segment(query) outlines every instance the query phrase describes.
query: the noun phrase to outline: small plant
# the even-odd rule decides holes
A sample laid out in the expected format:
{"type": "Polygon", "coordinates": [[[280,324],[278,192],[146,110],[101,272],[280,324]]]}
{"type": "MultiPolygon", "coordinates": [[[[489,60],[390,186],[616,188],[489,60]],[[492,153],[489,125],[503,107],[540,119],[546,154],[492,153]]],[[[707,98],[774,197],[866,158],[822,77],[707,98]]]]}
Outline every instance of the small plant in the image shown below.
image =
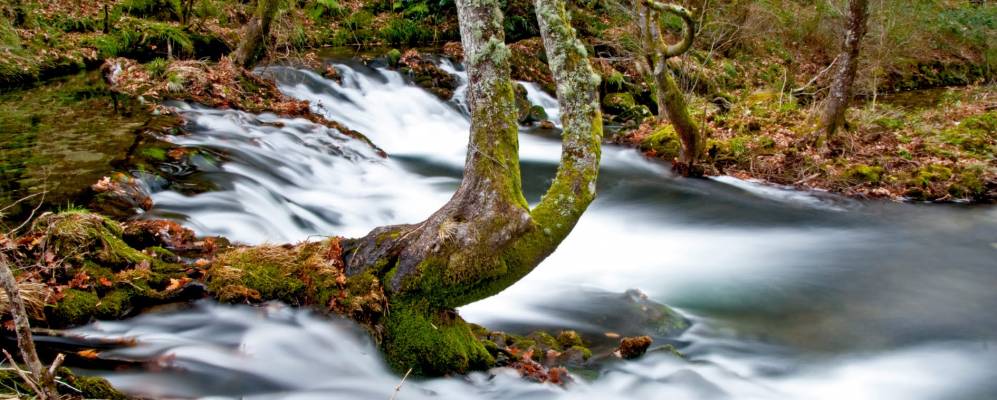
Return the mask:
{"type": "Polygon", "coordinates": [[[611,90],[618,91],[622,91],[625,81],[625,76],[618,71],[613,71],[610,75],[605,78],[605,83],[607,88],[611,90]]]}
{"type": "Polygon", "coordinates": [[[172,93],[178,93],[183,91],[185,87],[185,80],[183,76],[175,72],[171,72],[167,77],[167,90],[172,93]]]}
{"type": "Polygon", "coordinates": [[[162,58],[156,58],[151,61],[145,65],[147,71],[153,79],[159,79],[165,76],[167,69],[169,66],[169,62],[162,58]]]}

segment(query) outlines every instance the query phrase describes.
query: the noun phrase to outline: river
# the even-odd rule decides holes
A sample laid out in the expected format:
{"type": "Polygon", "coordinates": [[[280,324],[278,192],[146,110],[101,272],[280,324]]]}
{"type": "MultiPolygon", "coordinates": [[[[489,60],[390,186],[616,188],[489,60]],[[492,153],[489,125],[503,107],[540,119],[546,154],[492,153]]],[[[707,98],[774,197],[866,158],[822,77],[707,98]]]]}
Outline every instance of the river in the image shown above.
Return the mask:
{"type": "MultiPolygon", "coordinates": [[[[628,289],[639,288],[653,300],[673,306],[694,323],[679,337],[655,339],[675,345],[687,359],[656,351],[636,361],[612,362],[564,387],[526,382],[505,371],[435,379],[407,379],[396,399],[982,399],[997,395],[997,207],[853,201],[824,193],[796,191],[729,178],[690,180],[674,176],[665,164],[646,159],[633,150],[606,145],[596,200],[561,247],[531,274],[500,294],[460,309],[467,321],[524,334],[535,328],[576,329],[591,338],[604,338],[605,332],[640,333],[641,327],[613,318],[615,301],[628,289]]],[[[379,225],[419,222],[446,201],[459,182],[470,124],[457,97],[448,103],[409,83],[399,73],[346,61],[336,64],[344,80],[341,85],[311,72],[284,67],[268,68],[286,94],[311,101],[315,111],[362,132],[391,156],[383,159],[362,143],[306,121],[173,103],[189,122],[188,134],[161,138],[214,156],[196,159],[197,172],[186,179],[213,182],[216,189],[195,195],[153,185],[155,206],[147,216],[174,218],[203,235],[222,235],[243,243],[286,243],[327,235],[360,236],[379,225]]],[[[134,337],[137,345],[103,352],[102,357],[144,362],[145,368],[96,372],[128,392],[152,397],[389,399],[402,377],[388,369],[371,341],[351,323],[273,304],[258,308],[200,302],[189,309],[148,313],[126,321],[101,321],[78,330],[91,337],[134,337]]],[[[528,201],[537,202],[551,179],[561,152],[557,132],[524,127],[520,140],[523,179],[528,201]]],[[[556,100],[528,84],[530,98],[556,116],[556,100]]]]}

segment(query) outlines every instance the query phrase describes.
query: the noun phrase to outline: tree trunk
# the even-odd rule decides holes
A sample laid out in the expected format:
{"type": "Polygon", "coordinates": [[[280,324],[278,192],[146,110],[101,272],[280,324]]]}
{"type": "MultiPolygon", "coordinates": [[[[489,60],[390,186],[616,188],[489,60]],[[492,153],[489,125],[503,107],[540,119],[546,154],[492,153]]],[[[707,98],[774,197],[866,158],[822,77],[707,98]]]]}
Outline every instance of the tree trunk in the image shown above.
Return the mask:
{"type": "Polygon", "coordinates": [[[671,70],[664,63],[665,67],[656,68],[654,75],[658,105],[658,118],[663,119],[667,117],[668,121],[672,124],[683,145],[679,158],[679,162],[688,166],[692,166],[698,161],[703,149],[703,141],[700,134],[700,129],[691,118],[688,112],[688,108],[682,92],[676,83],[671,70]]]}
{"type": "Polygon", "coordinates": [[[598,76],[592,71],[583,45],[576,39],[561,0],[536,0],[537,15],[553,73],[557,80],[564,129],[561,165],[551,186],[538,205],[531,211],[522,193],[518,151],[518,133],[513,84],[510,77],[509,54],[504,38],[499,0],[457,0],[458,16],[469,81],[467,96],[471,117],[470,138],[462,182],[448,203],[420,224],[381,227],[360,239],[347,242],[343,250],[347,274],[352,280],[367,275],[382,281],[389,306],[382,322],[384,333],[382,344],[390,362],[401,371],[412,367],[416,373],[431,375],[462,371],[490,363],[491,358],[453,309],[498,293],[533,270],[567,235],[594,197],[599,161],[602,127],[597,95],[598,76]]]}
{"type": "Polygon", "coordinates": [[[272,21],[277,11],[279,4],[279,0],[257,0],[256,10],[252,18],[243,28],[241,33],[242,39],[237,48],[232,55],[236,64],[246,68],[252,67],[263,55],[267,38],[268,38],[272,21]]]}
{"type": "Polygon", "coordinates": [[[14,324],[19,349],[23,360],[31,373],[34,382],[28,382],[28,386],[36,386],[37,394],[40,399],[58,399],[59,397],[53,377],[41,362],[37,354],[31,332],[27,313],[15,278],[11,270],[7,259],[0,248],[0,282],[8,298],[9,308],[14,324]]]}
{"type": "Polygon", "coordinates": [[[820,145],[821,139],[831,142],[837,130],[845,125],[845,114],[852,95],[853,85],[857,71],[861,42],[867,30],[868,8],[868,0],[849,0],[849,8],[848,27],[845,37],[843,50],[840,56],[842,63],[838,70],[830,90],[824,115],[820,128],[812,141],[812,145],[820,145]]]}
{"type": "Polygon", "coordinates": [[[674,169],[687,176],[702,175],[696,166],[703,149],[703,141],[701,130],[690,117],[684,95],[677,85],[667,62],[668,59],[683,54],[690,48],[695,37],[696,25],[689,11],[678,5],[664,4],[651,0],[634,0],[634,17],[637,22],[638,32],[641,39],[645,72],[650,74],[655,87],[658,106],[658,117],[660,122],[666,119],[672,124],[682,143],[682,150],[674,169]],[[666,12],[680,17],[684,24],[681,40],[677,43],[669,45],[665,41],[659,25],[666,12]]]}

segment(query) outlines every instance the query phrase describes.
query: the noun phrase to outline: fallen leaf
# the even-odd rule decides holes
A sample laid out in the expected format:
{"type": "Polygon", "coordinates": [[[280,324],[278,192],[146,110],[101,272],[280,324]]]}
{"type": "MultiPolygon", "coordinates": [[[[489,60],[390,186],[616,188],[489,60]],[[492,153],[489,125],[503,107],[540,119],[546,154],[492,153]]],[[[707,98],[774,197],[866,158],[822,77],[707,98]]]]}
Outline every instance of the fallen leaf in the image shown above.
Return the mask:
{"type": "Polygon", "coordinates": [[[79,351],[76,354],[84,358],[89,359],[97,359],[99,356],[99,352],[95,349],[89,349],[85,350],[79,351]]]}
{"type": "Polygon", "coordinates": [[[81,271],[75,275],[69,283],[69,287],[79,289],[85,289],[90,287],[89,283],[90,277],[85,271],[81,271]]]}
{"type": "Polygon", "coordinates": [[[191,281],[191,278],[184,278],[178,279],[170,278],[170,284],[167,286],[166,291],[172,291],[180,289],[182,286],[191,281]]]}

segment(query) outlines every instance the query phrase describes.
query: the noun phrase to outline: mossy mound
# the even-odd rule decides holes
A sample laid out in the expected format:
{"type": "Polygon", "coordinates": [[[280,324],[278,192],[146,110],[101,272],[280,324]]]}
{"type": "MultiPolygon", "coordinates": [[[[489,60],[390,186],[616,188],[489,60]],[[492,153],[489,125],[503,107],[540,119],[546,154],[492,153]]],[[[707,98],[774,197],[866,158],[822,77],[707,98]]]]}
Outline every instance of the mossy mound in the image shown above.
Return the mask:
{"type": "Polygon", "coordinates": [[[32,230],[41,235],[41,247],[80,266],[92,264],[103,268],[119,269],[145,261],[150,263],[151,257],[127,245],[121,238],[124,231],[121,225],[103,216],[83,210],[73,210],[59,213],[49,213],[41,216],[34,223],[32,230]]]}
{"type": "Polygon", "coordinates": [[[384,350],[392,367],[399,371],[411,371],[417,375],[432,376],[453,373],[464,373],[474,370],[484,369],[494,365],[494,359],[483,344],[472,334],[470,326],[453,310],[434,310],[424,303],[410,304],[392,302],[390,310],[385,316],[384,325],[385,331],[384,350]]]}
{"type": "MultiPolygon", "coordinates": [[[[192,281],[187,275],[196,269],[180,263],[176,255],[166,248],[155,246],[140,250],[129,245],[123,238],[125,230],[120,224],[103,216],[83,210],[71,210],[63,212],[43,214],[33,223],[31,231],[17,241],[18,246],[14,251],[15,263],[24,264],[24,260],[39,260],[34,265],[20,270],[19,280],[24,284],[32,283],[45,286],[46,304],[43,315],[34,316],[35,324],[59,328],[83,324],[95,319],[118,319],[129,315],[143,307],[198,295],[200,291],[190,285],[192,281]]],[[[157,226],[145,222],[129,228],[135,233],[142,227],[157,226]]],[[[175,245],[190,247],[189,243],[174,241],[175,245]]]]}
{"type": "Polygon", "coordinates": [[[281,246],[266,245],[231,249],[217,255],[206,272],[207,288],[218,301],[229,303],[257,303],[265,301],[278,300],[294,306],[309,306],[323,312],[331,312],[349,317],[362,324],[378,336],[380,329],[378,323],[386,308],[387,302],[379,280],[369,274],[361,274],[347,278],[344,271],[340,238],[333,237],[323,241],[281,246]]]}
{"type": "Polygon", "coordinates": [[[679,136],[671,124],[664,124],[658,126],[651,134],[644,137],[640,143],[639,148],[650,155],[667,159],[673,159],[679,156],[682,146],[679,136]]]}

